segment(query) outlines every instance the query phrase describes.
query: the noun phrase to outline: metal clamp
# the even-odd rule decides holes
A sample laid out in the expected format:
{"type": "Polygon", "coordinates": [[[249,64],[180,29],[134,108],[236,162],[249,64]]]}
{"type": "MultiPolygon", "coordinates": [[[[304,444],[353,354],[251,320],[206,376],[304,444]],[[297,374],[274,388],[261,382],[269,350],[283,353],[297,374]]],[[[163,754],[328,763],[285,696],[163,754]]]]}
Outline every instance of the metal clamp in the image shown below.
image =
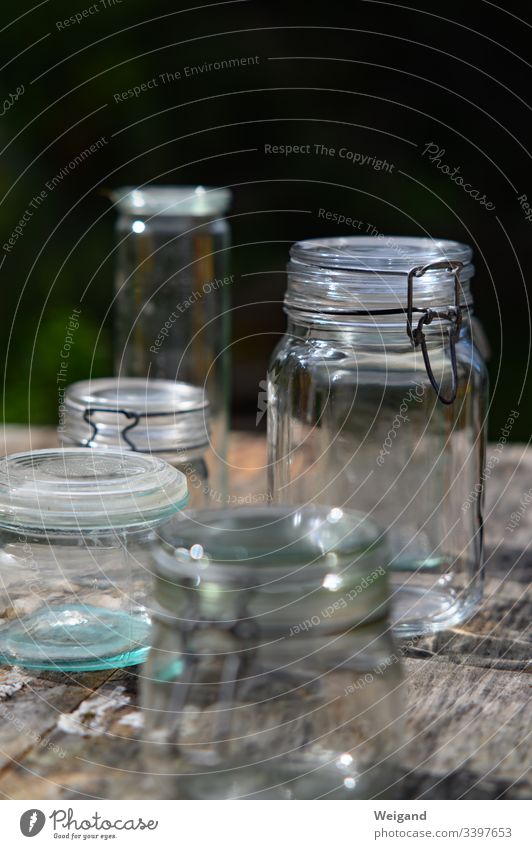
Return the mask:
{"type": "Polygon", "coordinates": [[[414,346],[420,346],[427,374],[439,401],[448,406],[456,400],[458,381],[456,354],[456,341],[459,335],[462,322],[462,308],[460,304],[460,282],[459,273],[464,264],[463,262],[442,260],[422,266],[413,267],[408,273],[407,286],[407,320],[406,331],[414,346]],[[427,348],[426,337],[423,331],[424,325],[429,325],[435,319],[443,319],[453,322],[449,334],[451,364],[452,372],[451,393],[448,398],[442,394],[441,387],[436,380],[431,365],[427,348]],[[442,310],[434,310],[430,308],[421,309],[413,306],[413,284],[414,278],[422,277],[427,271],[437,269],[445,269],[454,273],[454,305],[442,310]],[[413,327],[413,311],[422,312],[416,328],[413,327]]]}
{"type": "Polygon", "coordinates": [[[98,425],[91,419],[92,413],[101,412],[123,415],[127,420],[132,419],[131,423],[127,425],[120,431],[120,435],[133,451],[138,450],[127,434],[138,425],[140,419],[143,414],[123,409],[110,409],[107,407],[89,407],[84,410],[83,417],[84,421],[91,427],[92,431],[90,439],[86,441],[86,445],[90,448],[99,431],[98,425]]]}
{"type": "MultiPolygon", "coordinates": [[[[93,413],[106,413],[124,416],[129,423],[119,430],[119,435],[134,452],[144,452],[148,449],[137,447],[130,434],[137,426],[141,419],[168,417],[175,419],[189,414],[196,410],[139,412],[132,410],[117,408],[91,406],[84,409],[83,420],[88,424],[92,431],[89,439],[83,441],[84,447],[95,447],[95,440],[100,431],[99,424],[92,419],[93,413]]],[[[187,450],[198,449],[208,445],[208,434],[204,441],[185,445],[187,450]]],[[[157,454],[167,453],[173,455],[179,451],[178,447],[165,448],[157,447],[157,454]]],[[[206,427],[207,435],[210,430],[206,427]]]]}

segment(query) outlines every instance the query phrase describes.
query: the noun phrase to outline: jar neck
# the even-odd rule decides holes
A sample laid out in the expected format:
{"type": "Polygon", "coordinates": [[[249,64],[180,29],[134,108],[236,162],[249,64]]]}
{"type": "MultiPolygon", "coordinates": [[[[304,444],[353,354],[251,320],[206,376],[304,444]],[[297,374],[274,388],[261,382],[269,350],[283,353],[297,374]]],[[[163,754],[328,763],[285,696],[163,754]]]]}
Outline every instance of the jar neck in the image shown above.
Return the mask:
{"type": "MultiPolygon", "coordinates": [[[[287,315],[287,335],[307,340],[318,340],[336,342],[361,347],[413,351],[413,345],[407,333],[406,324],[406,315],[371,316],[324,313],[318,312],[314,313],[285,308],[287,315]]],[[[429,325],[425,325],[423,329],[427,340],[427,345],[433,348],[447,346],[454,325],[448,320],[435,320],[429,325]]],[[[463,310],[460,339],[470,338],[472,314],[471,310],[463,310]]],[[[415,312],[413,324],[415,328],[421,314],[415,312]]]]}

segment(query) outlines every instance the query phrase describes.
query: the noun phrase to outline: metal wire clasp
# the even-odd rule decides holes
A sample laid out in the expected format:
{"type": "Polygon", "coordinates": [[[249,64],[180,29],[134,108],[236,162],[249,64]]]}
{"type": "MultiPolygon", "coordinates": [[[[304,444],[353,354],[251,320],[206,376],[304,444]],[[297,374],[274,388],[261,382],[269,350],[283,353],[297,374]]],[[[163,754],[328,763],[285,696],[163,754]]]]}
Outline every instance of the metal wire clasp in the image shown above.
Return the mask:
{"type": "Polygon", "coordinates": [[[432,386],[439,400],[444,404],[450,405],[456,400],[458,381],[455,343],[459,335],[462,322],[462,308],[460,304],[460,282],[459,273],[465,263],[458,261],[442,260],[422,266],[413,267],[408,273],[407,286],[407,333],[415,348],[421,346],[426,371],[432,386]],[[430,362],[423,326],[431,323],[435,319],[444,319],[453,322],[449,332],[451,365],[452,373],[451,394],[448,398],[443,396],[440,385],[436,381],[430,362]],[[413,286],[414,278],[422,277],[427,271],[436,269],[445,269],[454,272],[454,305],[442,310],[434,310],[430,308],[421,309],[413,306],[413,286]],[[422,313],[416,328],[413,327],[413,311],[422,313]]]}
{"type": "Polygon", "coordinates": [[[120,435],[133,451],[138,451],[136,445],[130,438],[128,434],[132,430],[138,425],[141,417],[150,415],[122,409],[111,409],[107,407],[87,407],[83,414],[84,421],[91,427],[92,431],[90,439],[86,441],[87,447],[92,447],[92,444],[99,432],[98,424],[91,419],[92,415],[97,412],[101,412],[122,415],[131,422],[122,428],[120,435]]]}

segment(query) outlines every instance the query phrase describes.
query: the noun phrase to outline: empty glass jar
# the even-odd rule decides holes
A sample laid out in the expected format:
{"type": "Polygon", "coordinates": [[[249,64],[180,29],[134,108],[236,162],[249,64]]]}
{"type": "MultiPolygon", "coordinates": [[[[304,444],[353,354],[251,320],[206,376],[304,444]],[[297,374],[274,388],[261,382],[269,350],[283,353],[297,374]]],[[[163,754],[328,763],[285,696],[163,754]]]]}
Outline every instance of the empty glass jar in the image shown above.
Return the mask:
{"type": "Polygon", "coordinates": [[[64,402],[64,415],[58,429],[59,435],[65,444],[97,448],[110,448],[156,454],[173,465],[186,475],[188,483],[189,505],[196,508],[206,506],[213,492],[209,479],[209,471],[215,463],[210,445],[210,415],[209,404],[202,389],[186,383],[163,380],[121,377],[92,379],[71,384],[66,390],[64,402]]]}
{"type": "Polygon", "coordinates": [[[355,237],[308,240],[292,246],[285,305],[288,321],[287,332],[272,355],[268,380],[268,432],[271,487],[275,501],[295,503],[320,503],[357,509],[387,530],[391,548],[392,583],[394,591],[393,620],[398,632],[405,635],[432,632],[460,623],[474,612],[482,596],[482,474],[484,461],[487,390],[487,371],[472,337],[470,280],[474,273],[471,248],[457,242],[397,237],[387,239],[355,237]]]}
{"type": "Polygon", "coordinates": [[[115,374],[119,376],[160,378],[189,383],[206,391],[212,418],[212,444],[219,461],[211,476],[216,486],[224,489],[229,389],[229,325],[230,291],[234,278],[228,271],[230,236],[228,222],[224,217],[231,199],[230,190],[215,188],[153,185],[139,188],[129,187],[117,189],[112,196],[119,213],[116,230],[115,374]]]}
{"type": "Polygon", "coordinates": [[[174,468],[157,457],[107,450],[68,449],[39,451],[12,455],[0,460],[0,662],[39,669],[81,671],[120,667],[142,662],[146,658],[150,635],[150,619],[146,602],[152,578],[152,550],[156,540],[155,527],[186,503],[186,477],[174,468]]]}
{"type": "Polygon", "coordinates": [[[373,526],[357,515],[334,508],[275,507],[191,512],[163,527],[157,553],[153,644],[142,678],[142,703],[145,719],[146,772],[151,776],[151,789],[158,798],[368,798],[395,787],[394,757],[404,741],[401,730],[400,663],[394,651],[387,624],[388,598],[385,542],[373,526]]]}

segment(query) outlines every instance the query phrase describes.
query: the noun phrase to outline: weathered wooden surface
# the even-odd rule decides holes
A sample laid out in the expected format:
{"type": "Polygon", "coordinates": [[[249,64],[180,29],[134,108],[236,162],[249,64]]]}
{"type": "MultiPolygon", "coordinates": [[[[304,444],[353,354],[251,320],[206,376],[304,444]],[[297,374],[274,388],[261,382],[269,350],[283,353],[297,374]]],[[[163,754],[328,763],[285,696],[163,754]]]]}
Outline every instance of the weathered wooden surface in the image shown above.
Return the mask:
{"type": "MultiPolygon", "coordinates": [[[[407,695],[405,748],[402,757],[406,777],[396,791],[409,798],[531,798],[530,759],[530,627],[532,607],[529,591],[532,504],[523,511],[516,528],[508,530],[512,513],[520,510],[520,501],[532,485],[532,451],[514,445],[505,448],[489,482],[486,514],[487,576],[485,599],[481,612],[466,624],[404,647],[407,695]]],[[[56,673],[37,674],[0,666],[0,797],[25,799],[148,798],[153,792],[141,769],[138,738],[142,736],[142,718],[137,705],[137,670],[67,675],[56,673]]],[[[230,457],[234,471],[231,493],[232,503],[265,494],[264,441],[244,434],[234,434],[230,457]]],[[[10,428],[5,434],[5,451],[24,450],[54,444],[54,433],[45,429],[32,431],[10,428]]]]}

